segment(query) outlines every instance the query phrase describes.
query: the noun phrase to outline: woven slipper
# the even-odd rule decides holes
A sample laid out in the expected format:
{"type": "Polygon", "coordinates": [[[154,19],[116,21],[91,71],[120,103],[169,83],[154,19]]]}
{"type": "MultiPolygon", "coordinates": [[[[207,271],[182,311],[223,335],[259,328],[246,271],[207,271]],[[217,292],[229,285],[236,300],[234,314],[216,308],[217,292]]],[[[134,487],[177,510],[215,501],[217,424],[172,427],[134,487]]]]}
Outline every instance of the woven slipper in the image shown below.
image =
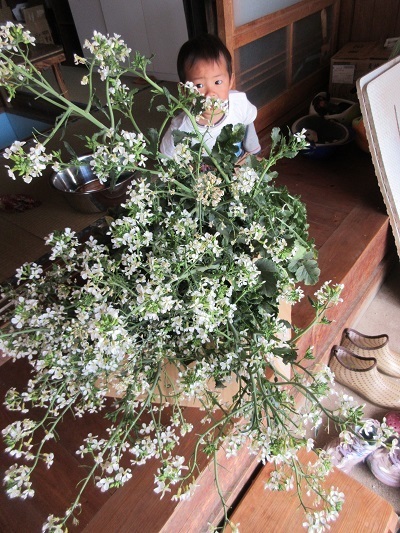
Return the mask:
{"type": "Polygon", "coordinates": [[[374,357],[377,361],[377,367],[379,371],[390,376],[400,378],[400,354],[392,351],[388,346],[389,338],[386,334],[374,336],[365,335],[355,330],[347,328],[343,332],[341,345],[357,355],[364,357],[374,357]]]}
{"type": "Polygon", "coordinates": [[[400,383],[394,379],[378,372],[376,359],[372,357],[362,357],[353,353],[341,346],[334,346],[331,351],[331,356],[329,364],[330,368],[334,372],[336,381],[356,392],[373,404],[383,407],[396,409],[400,409],[400,383]]]}

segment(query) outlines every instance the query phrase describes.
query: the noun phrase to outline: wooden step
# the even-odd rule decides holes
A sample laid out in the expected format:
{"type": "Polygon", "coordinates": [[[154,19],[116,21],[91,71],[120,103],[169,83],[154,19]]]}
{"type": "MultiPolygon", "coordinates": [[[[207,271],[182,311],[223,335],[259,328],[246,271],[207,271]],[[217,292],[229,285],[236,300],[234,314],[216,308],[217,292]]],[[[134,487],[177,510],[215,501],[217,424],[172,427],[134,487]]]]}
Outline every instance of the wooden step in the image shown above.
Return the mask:
{"type": "MultiPolygon", "coordinates": [[[[350,325],[363,311],[365,305],[377,291],[390,270],[395,258],[395,249],[393,237],[370,155],[360,151],[353,143],[341,148],[332,159],[314,160],[301,155],[291,160],[284,160],[278,166],[279,175],[278,182],[286,186],[291,193],[300,196],[307,206],[310,236],[314,239],[319,255],[318,259],[321,272],[319,283],[315,286],[304,287],[305,295],[312,297],[321,284],[327,281],[344,285],[342,296],[343,302],[329,311],[328,317],[333,323],[329,326],[323,325],[315,327],[298,341],[297,346],[299,353],[303,353],[309,346],[314,346],[314,353],[317,359],[326,361],[331,345],[340,341],[342,329],[350,325]]],[[[305,297],[300,303],[294,306],[292,313],[293,324],[303,329],[314,318],[314,311],[305,297]]]]}
{"type": "MultiPolygon", "coordinates": [[[[268,464],[260,472],[232,514],[231,519],[233,523],[239,524],[240,533],[281,533],[305,531],[303,524],[306,520],[303,510],[300,506],[296,490],[273,492],[263,487],[268,479],[273,469],[272,465],[268,464]]],[[[398,518],[391,505],[381,497],[338,469],[334,469],[323,485],[327,491],[331,486],[336,487],[345,494],[345,502],[338,519],[334,522],[329,523],[331,533],[365,532],[372,533],[393,533],[397,532],[398,518]]],[[[315,454],[302,452],[299,456],[304,465],[316,458],[315,454]]],[[[304,493],[303,498],[308,505],[312,500],[304,493]]],[[[232,533],[232,528],[228,527],[226,531],[232,533]]]]}

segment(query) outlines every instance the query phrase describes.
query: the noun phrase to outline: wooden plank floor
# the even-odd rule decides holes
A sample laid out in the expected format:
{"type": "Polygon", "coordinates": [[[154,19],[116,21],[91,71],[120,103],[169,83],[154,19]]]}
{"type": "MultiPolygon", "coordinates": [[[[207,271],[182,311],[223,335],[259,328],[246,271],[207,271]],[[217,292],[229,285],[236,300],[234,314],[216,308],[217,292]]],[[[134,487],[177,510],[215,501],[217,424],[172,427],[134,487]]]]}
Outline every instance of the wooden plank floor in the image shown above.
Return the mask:
{"type": "MultiPolygon", "coordinates": [[[[280,183],[287,185],[290,192],[300,195],[307,205],[311,233],[319,250],[322,282],[329,279],[345,284],[344,303],[330,315],[336,321],[330,326],[320,326],[299,343],[299,351],[309,344],[315,345],[318,358],[325,358],[330,344],[340,336],[342,327],[349,324],[382,280],[393,259],[393,242],[386,214],[369,155],[360,151],[350,143],[334,158],[318,161],[301,157],[281,162],[278,167],[280,183]]],[[[71,527],[70,532],[110,533],[169,532],[207,532],[207,522],[218,520],[219,500],[213,485],[212,473],[206,466],[199,477],[199,491],[192,500],[178,505],[165,498],[161,502],[153,490],[153,477],[157,465],[153,463],[135,469],[133,478],[121,490],[104,495],[92,486],[86,493],[79,526],[71,527]]],[[[101,417],[92,416],[72,425],[66,419],[62,436],[64,440],[56,447],[60,457],[50,471],[38,471],[35,479],[38,483],[35,499],[22,502],[9,499],[0,490],[0,530],[9,533],[33,533],[41,531],[41,525],[50,512],[59,513],[70,503],[81,469],[75,450],[79,448],[83,435],[90,431],[99,435],[104,428],[101,417]]],[[[231,501],[239,495],[242,488],[255,472],[256,460],[244,453],[230,460],[220,457],[222,481],[226,490],[232,492],[231,501]]],[[[0,368],[0,402],[9,386],[23,386],[28,377],[28,370],[24,362],[13,363],[9,361],[0,368]]],[[[293,322],[303,326],[310,317],[309,305],[304,301],[293,309],[293,322]]],[[[195,409],[189,409],[189,414],[197,432],[202,414],[195,409]]],[[[183,440],[181,452],[189,455],[193,445],[190,435],[183,440]]],[[[13,416],[0,407],[1,428],[5,426],[13,416]]],[[[1,452],[0,464],[2,470],[15,461],[1,452]]],[[[312,295],[316,287],[305,289],[312,295]]]]}
{"type": "MultiPolygon", "coordinates": [[[[233,513],[231,519],[233,523],[239,524],[241,533],[283,533],[292,532],[297,533],[305,530],[303,526],[304,521],[304,509],[299,505],[296,489],[279,492],[267,492],[264,486],[274,468],[270,463],[262,469],[233,513]]],[[[361,484],[356,480],[338,469],[334,469],[325,481],[323,485],[327,492],[332,487],[340,487],[340,491],[344,492],[346,499],[342,510],[337,520],[330,524],[331,533],[365,532],[372,533],[393,533],[397,531],[398,518],[391,505],[380,496],[361,484]]],[[[304,466],[309,462],[315,462],[316,456],[312,451],[306,454],[304,450],[299,453],[299,458],[304,466]]],[[[303,500],[307,505],[313,506],[314,501],[313,495],[307,495],[304,489],[303,500]]],[[[226,533],[232,533],[232,528],[228,527],[226,533]]]]}

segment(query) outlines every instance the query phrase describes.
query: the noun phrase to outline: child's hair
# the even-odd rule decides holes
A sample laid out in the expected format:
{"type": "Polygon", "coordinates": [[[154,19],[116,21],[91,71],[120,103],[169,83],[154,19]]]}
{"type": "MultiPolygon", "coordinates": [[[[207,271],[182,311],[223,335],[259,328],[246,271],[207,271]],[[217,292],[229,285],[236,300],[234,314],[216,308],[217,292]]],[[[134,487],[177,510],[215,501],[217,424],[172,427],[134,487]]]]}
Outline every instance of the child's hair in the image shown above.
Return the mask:
{"type": "Polygon", "coordinates": [[[211,34],[210,34],[204,34],[191,39],[183,44],[178,54],[177,63],[177,67],[179,79],[183,83],[187,82],[186,75],[186,71],[191,68],[196,61],[200,60],[204,60],[212,62],[219,62],[222,56],[226,60],[227,69],[230,79],[232,76],[232,58],[230,53],[223,42],[216,36],[211,34]]]}

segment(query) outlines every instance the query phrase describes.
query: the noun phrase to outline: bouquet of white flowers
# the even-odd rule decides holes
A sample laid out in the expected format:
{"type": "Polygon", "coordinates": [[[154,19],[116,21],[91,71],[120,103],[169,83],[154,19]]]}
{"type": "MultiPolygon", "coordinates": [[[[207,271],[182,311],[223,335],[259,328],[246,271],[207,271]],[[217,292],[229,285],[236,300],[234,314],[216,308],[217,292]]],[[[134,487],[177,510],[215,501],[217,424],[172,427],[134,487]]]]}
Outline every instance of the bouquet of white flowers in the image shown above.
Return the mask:
{"type": "MultiPolygon", "coordinates": [[[[239,167],[235,161],[235,143],[243,134],[243,127],[226,128],[212,151],[205,146],[194,117],[207,103],[193,87],[181,86],[177,98],[145,74],[148,60],[138,54],[133,57],[119,36],[107,37],[97,33],[87,45],[93,55],[91,60],[76,58],[89,69],[82,82],[88,85],[88,102],[85,108],[74,105],[52,89],[31,64],[24,46],[33,40],[22,27],[9,23],[1,28],[0,81],[12,97],[21,84],[60,108],[61,115],[45,142],[35,141],[29,150],[17,142],[3,154],[10,160],[10,176],[20,175],[28,182],[48,164],[57,169],[62,163],[59,151],[46,154],[46,144],[72,116],[87,120],[99,129],[86,143],[93,153],[93,167],[100,180],[127,170],[140,172],[132,183],[128,201],[110,215],[100,236],[82,241],[70,230],[49,235],[50,265],[27,263],[17,270],[16,281],[5,293],[11,302],[2,317],[7,326],[0,333],[0,349],[14,359],[27,358],[33,370],[25,391],[9,390],[6,397],[7,408],[27,415],[2,430],[9,452],[17,461],[4,476],[9,497],[32,497],[34,492],[30,476],[40,460],[51,466],[56,457],[48,450],[67,411],[78,417],[103,411],[109,425],[106,438],[88,434],[77,452],[89,466],[75,498],[63,517],[50,516],[44,530],[62,531],[76,515],[84,489],[93,480],[101,491],[125,484],[132,476],[132,467],[156,458],[160,462],[155,481],[155,492],[180,500],[189,498],[194,490],[200,451],[216,461],[215,451],[222,448],[229,457],[245,446],[263,462],[274,462],[277,470],[270,483],[271,489],[284,489],[293,485],[293,471],[319,495],[320,508],[307,510],[310,525],[335,519],[342,503],[342,495],[326,493],[320,484],[331,468],[325,453],[319,452],[318,466],[307,472],[296,456],[301,447],[313,448],[310,430],[320,426],[323,414],[344,430],[360,423],[363,410],[341,397],[332,411],[322,405],[333,389],[333,377],[328,367],[311,368],[312,350],[299,355],[295,345],[302,332],[292,325],[292,336],[283,335],[290,325],[279,317],[279,304],[283,301],[293,304],[304,296],[299,283],[314,284],[319,275],[314,246],[308,235],[305,205],[283,187],[275,186],[273,166],[281,157],[293,157],[307,145],[303,134],[285,136],[277,129],[273,129],[269,157],[259,160],[251,156],[239,167]],[[134,118],[135,93],[120,78],[129,72],[148,82],[166,117],[159,131],[140,132],[134,118]],[[158,152],[159,139],[169,118],[182,109],[191,118],[196,135],[179,137],[175,157],[167,158],[158,152]],[[193,428],[186,418],[184,405],[194,400],[204,411],[204,428],[197,428],[196,446],[189,460],[175,453],[176,446],[193,428]],[[97,71],[106,85],[107,105],[102,107],[104,124],[98,116],[92,78],[97,71]],[[279,360],[290,366],[290,377],[279,370],[279,360]],[[106,407],[110,394],[115,396],[112,415],[106,407]],[[234,383],[233,391],[226,397],[223,390],[234,383]],[[128,120],[132,129],[120,125],[128,120]]],[[[340,300],[340,287],[324,283],[311,302],[316,312],[314,323],[326,323],[325,311],[340,300]]],[[[220,490],[226,522],[229,516],[224,496],[220,490]]]]}

